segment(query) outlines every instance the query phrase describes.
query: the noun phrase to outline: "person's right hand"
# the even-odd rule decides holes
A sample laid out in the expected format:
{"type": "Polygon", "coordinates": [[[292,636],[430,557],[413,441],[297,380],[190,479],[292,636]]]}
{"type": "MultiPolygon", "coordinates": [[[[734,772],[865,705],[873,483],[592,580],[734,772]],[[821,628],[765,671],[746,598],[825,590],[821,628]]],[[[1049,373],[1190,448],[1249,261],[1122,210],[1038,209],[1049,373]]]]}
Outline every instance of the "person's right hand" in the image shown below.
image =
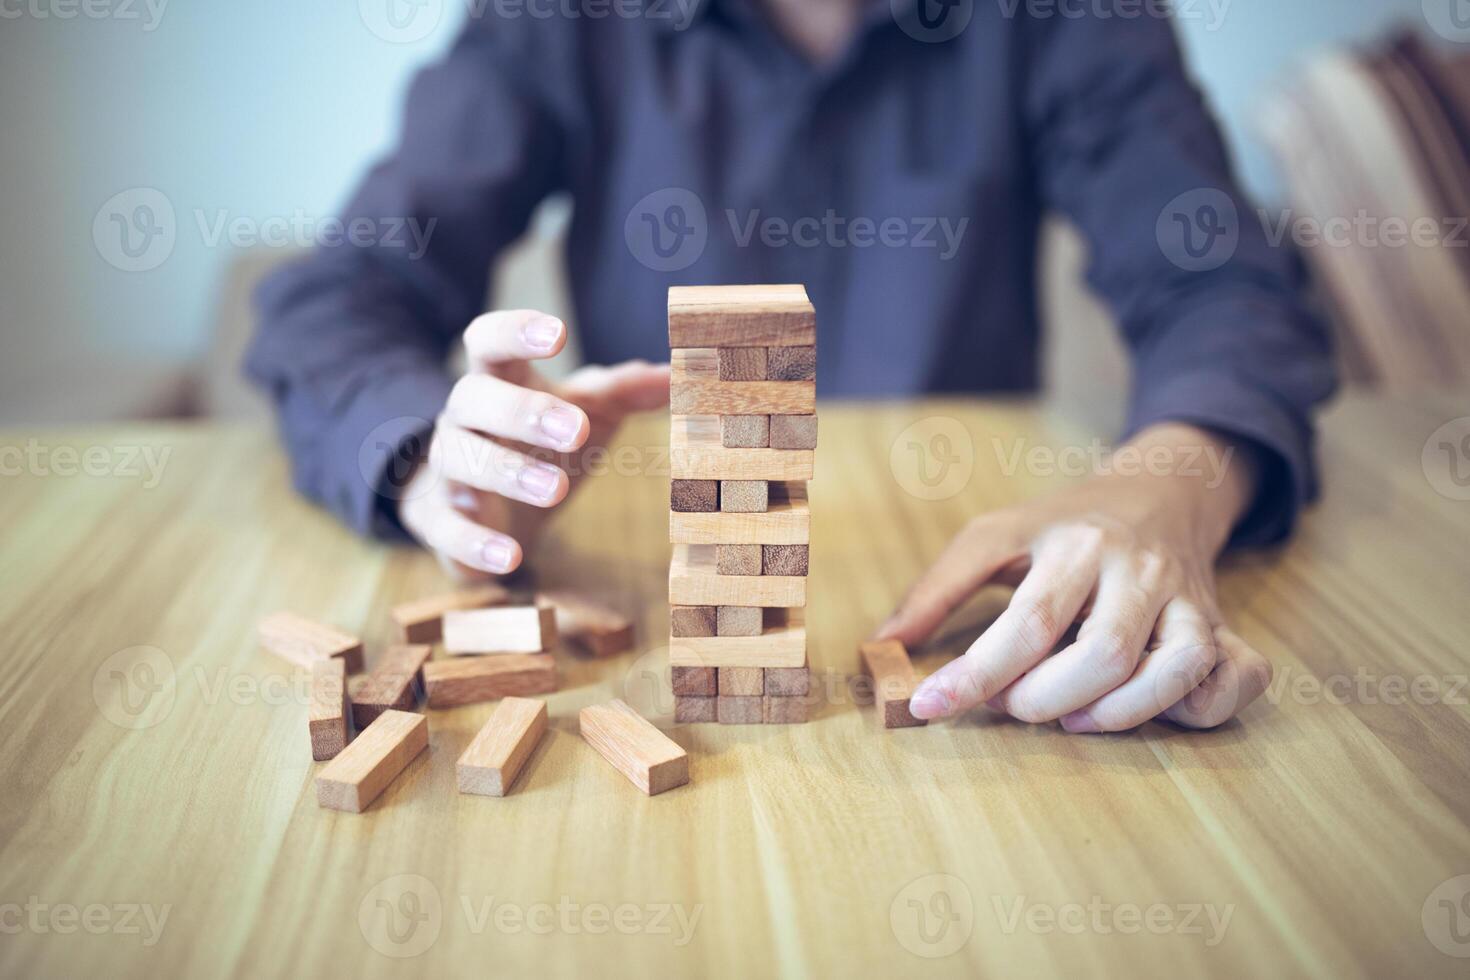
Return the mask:
{"type": "Polygon", "coordinates": [[[586,468],[577,463],[591,449],[604,446],[626,414],[666,406],[669,396],[669,366],[630,361],[613,367],[585,367],[554,386],[541,377],[528,362],[553,357],[566,345],[566,329],[561,320],[531,309],[488,313],[475,319],[464,333],[469,372],[456,383],[436,424],[425,464],[413,475],[397,508],[403,526],[460,578],[510,573],[522,563],[523,547],[537,535],[550,509],[563,501],[586,468]]]}

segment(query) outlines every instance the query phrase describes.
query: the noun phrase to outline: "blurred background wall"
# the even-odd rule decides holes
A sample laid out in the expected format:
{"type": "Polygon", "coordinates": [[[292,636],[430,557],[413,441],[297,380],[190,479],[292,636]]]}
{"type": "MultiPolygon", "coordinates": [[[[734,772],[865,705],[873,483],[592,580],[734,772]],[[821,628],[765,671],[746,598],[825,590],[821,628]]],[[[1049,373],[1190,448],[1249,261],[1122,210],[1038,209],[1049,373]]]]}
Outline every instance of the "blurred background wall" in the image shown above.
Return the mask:
{"type": "MultiPolygon", "coordinates": [[[[251,266],[274,261],[301,236],[295,231],[331,215],[368,162],[392,143],[405,86],[414,68],[448,45],[469,0],[251,0],[245,3],[97,0],[90,16],[73,0],[3,0],[0,4],[0,305],[0,423],[70,421],[168,414],[211,407],[200,378],[232,372],[240,338],[216,340],[220,323],[241,319],[251,266]],[[153,269],[126,271],[136,260],[93,237],[99,213],[119,193],[125,214],[159,204],[157,195],[174,210],[172,251],[153,269]]],[[[1228,0],[1220,25],[1204,15],[1179,22],[1187,52],[1222,118],[1250,190],[1269,202],[1283,191],[1251,122],[1257,104],[1306,55],[1329,45],[1366,38],[1397,22],[1425,28],[1421,0],[1228,0]]],[[[1074,285],[1080,250],[1063,235],[1052,275],[1053,375],[1114,355],[1084,346],[1068,354],[1068,335],[1098,340],[1091,321],[1102,315],[1074,285]]],[[[559,223],[554,211],[501,279],[522,296],[556,296],[549,244],[559,223]]]]}

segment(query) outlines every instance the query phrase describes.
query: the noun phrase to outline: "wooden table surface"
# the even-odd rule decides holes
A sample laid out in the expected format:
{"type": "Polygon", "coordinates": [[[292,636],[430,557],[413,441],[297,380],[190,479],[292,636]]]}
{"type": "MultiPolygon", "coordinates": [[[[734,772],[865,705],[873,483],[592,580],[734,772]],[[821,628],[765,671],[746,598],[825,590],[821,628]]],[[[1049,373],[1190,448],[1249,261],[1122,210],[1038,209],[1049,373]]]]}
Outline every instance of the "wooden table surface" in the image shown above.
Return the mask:
{"type": "MultiPolygon", "coordinates": [[[[1325,497],[1288,548],[1228,560],[1222,601],[1236,629],[1275,662],[1276,683],[1239,721],[1202,735],[1153,724],[1127,736],[1073,736],[976,712],[956,722],[887,733],[846,692],[857,644],[970,513],[1026,498],[1068,477],[1005,467],[1015,447],[1087,447],[1090,433],[1028,402],[952,402],[826,407],[812,500],[811,658],[826,693],[813,723],[792,727],[667,726],[692,757],[690,786],[646,799],[578,739],[576,710],[616,695],[667,716],[670,696],[657,686],[666,620],[666,488],[660,452],[648,453],[646,473],[601,478],[570,506],[539,556],[539,582],[602,589],[640,616],[639,649],[603,663],[560,652],[564,689],[550,698],[552,729],[507,799],[457,795],[452,765],[493,705],[430,712],[430,746],[363,816],[319,810],[313,793],[301,675],[255,648],[253,624],[283,606],[362,632],[372,659],[389,637],[387,608],[444,585],[426,555],[357,540],[294,496],[269,433],[185,425],[0,433],[0,536],[4,793],[0,795],[0,975],[8,977],[294,975],[374,977],[409,968],[427,975],[731,976],[1328,975],[1466,976],[1470,962],[1470,692],[1465,684],[1470,623],[1470,504],[1439,491],[1420,458],[1429,435],[1467,407],[1427,396],[1412,403],[1347,397],[1325,419],[1325,497]],[[169,454],[156,481],[141,463],[140,450],[169,454]]],[[[918,661],[932,671],[995,613],[1003,596],[983,594],[918,661]]],[[[663,447],[668,426],[656,418],[627,432],[619,469],[641,466],[638,446],[663,447]]]]}

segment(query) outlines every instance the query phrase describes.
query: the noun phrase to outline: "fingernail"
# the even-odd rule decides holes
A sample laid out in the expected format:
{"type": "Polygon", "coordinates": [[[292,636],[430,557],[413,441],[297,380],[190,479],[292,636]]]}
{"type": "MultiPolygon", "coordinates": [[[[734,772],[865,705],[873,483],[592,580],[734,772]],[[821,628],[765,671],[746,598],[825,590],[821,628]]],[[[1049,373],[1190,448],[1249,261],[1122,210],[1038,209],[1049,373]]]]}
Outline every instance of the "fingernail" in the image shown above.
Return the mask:
{"type": "Polygon", "coordinates": [[[551,317],[543,316],[533,319],[522,326],[521,333],[523,341],[528,348],[538,351],[551,351],[561,335],[562,325],[560,321],[551,317]]]}
{"type": "Polygon", "coordinates": [[[910,711],[916,718],[929,719],[941,717],[949,712],[949,699],[947,693],[936,684],[925,683],[921,685],[910,699],[910,711]]]}
{"type": "Polygon", "coordinates": [[[541,430],[560,445],[569,446],[576,437],[581,427],[581,416],[568,408],[557,407],[548,410],[541,415],[538,423],[541,430]]]}
{"type": "Polygon", "coordinates": [[[517,475],[517,482],[526,491],[538,500],[551,500],[559,484],[560,470],[545,464],[533,463],[520,469],[517,475]]]}
{"type": "Polygon", "coordinates": [[[1079,710],[1063,716],[1060,721],[1064,730],[1070,733],[1096,733],[1102,731],[1086,710],[1079,710]]]}
{"type": "Polygon", "coordinates": [[[497,537],[486,539],[480,548],[481,556],[489,571],[496,572],[508,572],[511,568],[514,554],[512,546],[507,540],[497,537]]]}

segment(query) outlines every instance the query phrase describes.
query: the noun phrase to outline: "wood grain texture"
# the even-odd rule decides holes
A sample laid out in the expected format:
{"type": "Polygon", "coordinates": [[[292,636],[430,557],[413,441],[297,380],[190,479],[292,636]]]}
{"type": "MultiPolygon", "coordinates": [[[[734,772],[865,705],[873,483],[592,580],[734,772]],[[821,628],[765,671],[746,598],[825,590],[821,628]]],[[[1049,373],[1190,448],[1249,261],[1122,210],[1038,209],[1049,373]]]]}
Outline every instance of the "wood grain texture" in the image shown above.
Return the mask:
{"type": "Polygon", "coordinates": [[[818,415],[771,415],[767,430],[767,445],[773,449],[787,451],[815,450],[818,442],[818,415]]]}
{"type": "Polygon", "coordinates": [[[676,695],[674,699],[675,711],[675,721],[680,724],[691,723],[713,723],[717,721],[717,698],[713,696],[694,696],[676,695]]]}
{"type": "Polygon", "coordinates": [[[766,379],[776,381],[816,380],[816,349],[813,345],[799,347],[770,347],[767,362],[766,379]]]}
{"type": "Polygon", "coordinates": [[[770,696],[787,697],[808,695],[810,688],[810,668],[804,665],[800,667],[784,668],[767,668],[765,672],[765,693],[770,696]]]}
{"type": "Polygon", "coordinates": [[[758,667],[722,667],[718,667],[717,693],[721,696],[760,696],[765,693],[764,670],[758,667]]]}
{"type": "Polygon", "coordinates": [[[673,478],[670,485],[670,510],[675,513],[712,513],[719,511],[719,484],[717,479],[687,479],[673,478]]]}
{"type": "Polygon", "coordinates": [[[767,381],[767,349],[760,347],[722,347],[717,350],[717,376],[720,381],[767,381]]]}
{"type": "Polygon", "coordinates": [[[337,628],[289,611],[278,611],[262,619],[257,626],[257,634],[261,648],[296,665],[309,669],[315,661],[334,657],[343,659],[348,674],[359,672],[362,668],[363,644],[358,637],[337,628]]]}
{"type": "Polygon", "coordinates": [[[781,346],[814,344],[816,337],[815,311],[801,285],[672,287],[668,297],[669,342],[672,348],[741,346],[781,346]]]}
{"type": "MultiPolygon", "coordinates": [[[[1153,722],[1128,735],[1079,737],[978,710],[961,719],[885,735],[848,692],[858,647],[969,519],[1072,484],[1070,477],[1007,469],[991,446],[1087,447],[1103,422],[1013,398],[822,406],[822,473],[812,485],[811,721],[781,728],[695,724],[673,731],[695,766],[690,788],[649,800],[631,790],[574,735],[577,710],[618,695],[663,725],[675,709],[634,668],[644,655],[660,670],[667,623],[667,472],[596,477],[569,500],[530,559],[539,588],[615,586],[646,640],[634,652],[605,661],[559,654],[563,688],[547,696],[551,727],[505,801],[460,796],[452,764],[497,705],[490,703],[429,712],[431,747],[360,817],[318,810],[305,744],[306,698],[232,697],[230,690],[298,692],[305,672],[256,650],[255,622],[284,607],[355,632],[375,651],[398,639],[392,606],[454,587],[429,554],[355,537],[295,492],[271,430],[199,422],[5,430],[0,446],[63,445],[169,455],[157,483],[22,473],[1,478],[0,629],[6,637],[0,744],[0,902],[170,904],[162,936],[37,932],[0,935],[0,974],[10,977],[334,976],[386,980],[409,970],[432,978],[535,977],[1005,977],[1463,977],[1465,964],[1429,942],[1421,913],[1434,890],[1470,868],[1470,707],[1450,687],[1469,672],[1470,508],[1434,490],[1421,462],[1426,439],[1445,421],[1465,415],[1464,391],[1402,400],[1344,392],[1327,413],[1320,443],[1324,495],[1284,546],[1229,557],[1220,569],[1221,615],[1276,665],[1271,691],[1230,725],[1200,734],[1153,722]],[[671,912],[667,932],[586,934],[474,931],[460,901],[478,913],[487,897],[524,908],[538,902],[705,906],[686,943],[671,912]],[[935,502],[909,494],[892,468],[891,447],[911,425],[952,418],[974,439],[972,471],[962,493],[935,502]],[[379,916],[369,943],[358,916],[397,875],[418,875],[438,892],[441,925],[428,948],[404,960],[379,916]],[[1173,932],[1034,931],[1026,915],[1097,902],[1173,907],[1173,932]],[[140,688],[128,704],[95,700],[92,680],[111,655],[139,645],[158,650],[154,684],[173,679],[136,723],[140,688]],[[1234,910],[1224,934],[1179,932],[1181,902],[1234,910]],[[1440,696],[1384,700],[1383,682],[1428,680],[1440,696]],[[1020,925],[1004,929],[1022,896],[1020,925]]],[[[913,655],[925,674],[960,654],[1001,609],[1007,590],[986,590],[913,655]]],[[[668,420],[631,418],[614,447],[667,447],[668,420]]]]}
{"type": "Polygon", "coordinates": [[[799,667],[807,660],[807,636],[805,624],[805,611],[801,609],[782,609],[768,612],[762,633],[757,636],[730,636],[670,638],[669,661],[671,665],[699,667],[704,666],[799,667]]]}
{"type": "Polygon", "coordinates": [[[671,635],[678,637],[707,637],[717,635],[717,608],[709,605],[697,606],[682,606],[674,605],[670,610],[671,635]]]}
{"type": "Polygon", "coordinates": [[[720,508],[722,513],[763,513],[768,510],[769,488],[766,480],[722,480],[720,484],[720,508]]]}
{"type": "Polygon", "coordinates": [[[390,709],[409,711],[415,707],[423,687],[422,668],[432,655],[432,647],[427,644],[402,644],[389,647],[352,696],[352,718],[358,730],[364,729],[381,714],[390,709]]]}
{"type": "Polygon", "coordinates": [[[417,755],[428,748],[428,721],[424,715],[398,711],[386,711],[353,740],[351,744],[320,770],[315,780],[318,805],[324,808],[360,813],[369,807],[417,755]]]}
{"type": "Polygon", "coordinates": [[[721,544],[715,545],[716,555],[716,572],[721,575],[758,575],[762,574],[763,556],[763,547],[758,545],[736,545],[721,544]]]}
{"type": "Polygon", "coordinates": [[[446,708],[512,696],[524,696],[554,692],[558,686],[558,674],[555,660],[552,654],[508,654],[504,655],[454,657],[444,660],[432,660],[423,669],[427,703],[430,708],[446,708]]]}
{"type": "Polygon", "coordinates": [[[485,583],[476,586],[435,594],[396,605],[391,609],[391,617],[398,628],[401,641],[407,644],[437,643],[442,637],[441,619],[444,613],[453,610],[475,609],[511,602],[512,593],[502,586],[492,583],[485,583]]]}
{"type": "Polygon", "coordinates": [[[695,606],[733,606],[798,607],[806,604],[806,578],[770,576],[722,576],[717,573],[713,546],[675,545],[669,571],[669,602],[674,605],[695,606]]]}
{"type": "Polygon", "coordinates": [[[550,605],[555,611],[555,621],[558,636],[571,641],[596,657],[612,656],[632,648],[635,640],[636,625],[627,614],[612,605],[584,592],[567,589],[554,589],[536,593],[537,603],[550,605]]]}
{"type": "Polygon", "coordinates": [[[502,797],[509,791],[527,760],[547,729],[547,707],[545,701],[516,697],[507,697],[502,700],[456,763],[456,778],[459,791],[466,794],[502,797]]]}
{"type": "Polygon", "coordinates": [[[768,490],[768,510],[758,514],[695,514],[671,513],[669,521],[669,540],[679,544],[807,544],[810,540],[811,519],[805,483],[770,482],[768,490]]]}
{"type": "Polygon", "coordinates": [[[766,415],[724,415],[719,417],[721,440],[721,446],[726,449],[739,448],[751,449],[760,448],[769,448],[769,429],[770,417],[766,415]]]}
{"type": "Polygon", "coordinates": [[[494,655],[538,653],[551,649],[558,640],[556,608],[546,602],[522,606],[505,606],[482,609],[449,611],[443,615],[443,647],[448,654],[494,655]]]}
{"type": "Polygon", "coordinates": [[[737,636],[753,637],[761,635],[764,625],[764,609],[760,607],[732,606],[719,606],[716,611],[716,629],[713,635],[726,637],[737,636]]]}
{"type": "Polygon", "coordinates": [[[670,470],[673,480],[737,480],[808,481],[814,477],[814,452],[755,448],[749,449],[731,449],[723,446],[718,416],[674,416],[670,444],[670,470]]]}
{"type": "Polygon", "coordinates": [[[809,547],[805,545],[765,545],[762,549],[762,560],[761,564],[762,574],[784,576],[805,576],[809,574],[809,547]]]}
{"type": "Polygon", "coordinates": [[[926,725],[926,721],[915,718],[909,711],[908,703],[918,683],[917,675],[907,650],[897,639],[864,643],[859,647],[859,656],[864,675],[871,680],[874,704],[885,728],[914,727],[926,725]]]}
{"type": "Polygon", "coordinates": [[[335,757],[348,744],[348,722],[350,704],[347,695],[345,664],[341,657],[313,662],[311,669],[311,683],[308,716],[309,739],[313,761],[325,761],[335,757]]]}
{"type": "Polygon", "coordinates": [[[579,712],[579,730],[582,738],[639,789],[652,796],[689,783],[689,758],[686,751],[619,698],[604,704],[588,706],[579,712]]]}
{"type": "Polygon", "coordinates": [[[734,696],[721,694],[716,699],[716,713],[718,724],[758,724],[762,722],[762,696],[734,696]]]}
{"type": "Polygon", "coordinates": [[[803,724],[809,720],[809,702],[804,696],[766,696],[762,697],[762,724],[803,724]]]}
{"type": "Polygon", "coordinates": [[[712,697],[718,693],[717,667],[688,667],[672,666],[671,671],[671,685],[675,696],[712,697]]]}
{"type": "Polygon", "coordinates": [[[815,381],[721,381],[718,353],[711,350],[674,350],[671,355],[670,406],[673,415],[758,415],[762,414],[809,415],[815,412],[815,381]]]}

